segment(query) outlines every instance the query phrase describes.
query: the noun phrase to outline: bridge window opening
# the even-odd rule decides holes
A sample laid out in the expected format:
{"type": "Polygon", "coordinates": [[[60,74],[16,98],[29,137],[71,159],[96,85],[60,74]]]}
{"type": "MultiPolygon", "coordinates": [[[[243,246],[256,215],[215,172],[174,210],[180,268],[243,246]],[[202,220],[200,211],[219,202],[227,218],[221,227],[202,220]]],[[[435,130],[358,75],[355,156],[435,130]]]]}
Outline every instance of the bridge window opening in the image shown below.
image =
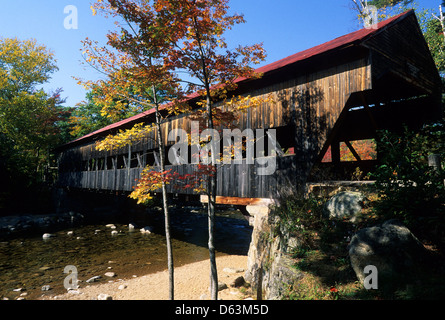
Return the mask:
{"type": "Polygon", "coordinates": [[[83,162],[82,160],[82,171],[88,171],[89,169],[89,162],[88,160],[84,160],[83,162]]]}
{"type": "MultiPolygon", "coordinates": [[[[340,162],[353,162],[371,160],[377,160],[377,147],[375,139],[367,139],[363,140],[349,141],[344,142],[340,142],[340,162]]],[[[322,163],[329,163],[333,162],[332,152],[332,148],[330,145],[322,160],[322,163]]]]}
{"type": "Polygon", "coordinates": [[[130,168],[137,168],[139,167],[138,156],[139,153],[132,153],[130,161],[130,168]]]}
{"type": "Polygon", "coordinates": [[[105,158],[100,158],[96,160],[97,162],[97,170],[101,170],[99,171],[105,170],[105,158]]]}
{"type": "Polygon", "coordinates": [[[119,169],[123,169],[127,167],[127,163],[126,165],[127,160],[127,156],[125,155],[118,155],[116,161],[116,168],[119,169]]]}
{"type": "Polygon", "coordinates": [[[286,155],[290,155],[295,154],[295,147],[294,149],[295,141],[295,127],[292,125],[288,125],[286,126],[274,128],[276,129],[276,137],[279,144],[285,156],[286,155]]]}
{"type": "Polygon", "coordinates": [[[114,169],[113,161],[113,157],[107,157],[106,160],[106,170],[114,169]]]}
{"type": "Polygon", "coordinates": [[[155,164],[155,160],[154,153],[152,152],[147,152],[146,157],[146,165],[153,166],[155,164]]]}

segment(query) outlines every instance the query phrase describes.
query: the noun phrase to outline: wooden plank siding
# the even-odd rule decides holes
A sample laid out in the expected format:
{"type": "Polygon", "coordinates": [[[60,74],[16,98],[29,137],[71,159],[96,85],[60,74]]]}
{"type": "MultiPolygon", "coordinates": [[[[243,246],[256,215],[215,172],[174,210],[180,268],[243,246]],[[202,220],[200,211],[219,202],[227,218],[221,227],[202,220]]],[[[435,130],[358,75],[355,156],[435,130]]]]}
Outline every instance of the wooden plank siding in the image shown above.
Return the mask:
{"type": "MultiPolygon", "coordinates": [[[[274,198],[279,192],[281,187],[289,186],[291,179],[296,173],[294,162],[295,155],[286,156],[277,159],[277,170],[274,175],[266,176],[257,176],[259,184],[253,184],[251,179],[258,167],[258,163],[250,165],[243,161],[243,163],[238,165],[218,165],[218,178],[217,195],[225,197],[250,198],[274,198]]],[[[142,172],[142,168],[132,168],[129,175],[127,169],[97,171],[68,172],[61,173],[59,181],[62,185],[74,188],[93,190],[131,192],[137,183],[136,181],[142,172]],[[106,181],[101,177],[107,176],[106,181]]],[[[170,169],[181,174],[193,174],[197,167],[193,165],[182,165],[180,166],[166,166],[166,170],[170,169]]],[[[174,184],[168,184],[167,189],[168,193],[191,194],[199,194],[190,189],[183,189],[174,184]]]]}

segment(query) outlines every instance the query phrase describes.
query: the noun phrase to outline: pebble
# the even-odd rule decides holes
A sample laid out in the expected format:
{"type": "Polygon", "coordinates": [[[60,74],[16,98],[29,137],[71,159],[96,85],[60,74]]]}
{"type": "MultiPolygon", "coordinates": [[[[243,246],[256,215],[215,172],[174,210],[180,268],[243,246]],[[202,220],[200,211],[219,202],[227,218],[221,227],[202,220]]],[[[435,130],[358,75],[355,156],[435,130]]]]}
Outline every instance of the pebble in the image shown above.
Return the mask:
{"type": "MultiPolygon", "coordinates": [[[[227,284],[220,282],[218,282],[218,291],[220,291],[224,290],[228,288],[227,284]]],[[[210,292],[210,287],[209,290],[210,292]]]]}
{"type": "Polygon", "coordinates": [[[95,276],[85,281],[88,283],[94,282],[100,279],[102,277],[100,276],[95,276]]]}
{"type": "Polygon", "coordinates": [[[118,231],[114,230],[110,233],[113,235],[117,235],[118,233],[118,231]]]}
{"type": "Polygon", "coordinates": [[[113,224],[107,224],[106,227],[109,228],[115,229],[117,227],[113,224]]]}
{"type": "Polygon", "coordinates": [[[234,274],[236,273],[240,273],[245,271],[245,269],[237,268],[239,269],[229,268],[225,268],[224,267],[223,272],[228,273],[234,274]]]}
{"type": "Polygon", "coordinates": [[[127,285],[123,285],[123,284],[119,286],[118,289],[119,290],[123,290],[127,288],[127,285]]]}
{"type": "Polygon", "coordinates": [[[75,295],[79,295],[82,293],[80,291],[71,289],[67,291],[69,292],[67,293],[75,295]]]}
{"type": "Polygon", "coordinates": [[[107,294],[99,294],[97,298],[97,300],[113,300],[112,296],[111,296],[107,294]]]}
{"type": "Polygon", "coordinates": [[[48,266],[44,266],[38,269],[41,271],[45,271],[50,270],[53,268],[48,266]]]}
{"type": "Polygon", "coordinates": [[[230,285],[232,287],[242,287],[240,286],[244,285],[245,281],[243,276],[239,276],[241,277],[237,277],[230,285]]]}
{"type": "Polygon", "coordinates": [[[18,292],[25,291],[25,289],[21,288],[16,288],[18,289],[13,289],[14,292],[18,292]]]}
{"type": "Polygon", "coordinates": [[[104,274],[106,277],[114,277],[117,275],[113,272],[108,272],[104,274]]]}
{"type": "Polygon", "coordinates": [[[48,233],[44,233],[46,234],[43,234],[42,238],[44,239],[48,239],[54,237],[55,237],[55,235],[48,233]]]}
{"type": "Polygon", "coordinates": [[[42,285],[41,291],[48,291],[52,289],[50,286],[51,285],[44,285],[43,287],[42,285]]]}
{"type": "Polygon", "coordinates": [[[140,230],[141,233],[147,234],[151,234],[153,231],[153,229],[151,227],[147,226],[141,229],[140,230]]]}
{"type": "Polygon", "coordinates": [[[69,235],[69,236],[74,234],[74,231],[69,231],[68,230],[67,235],[69,235]]]}

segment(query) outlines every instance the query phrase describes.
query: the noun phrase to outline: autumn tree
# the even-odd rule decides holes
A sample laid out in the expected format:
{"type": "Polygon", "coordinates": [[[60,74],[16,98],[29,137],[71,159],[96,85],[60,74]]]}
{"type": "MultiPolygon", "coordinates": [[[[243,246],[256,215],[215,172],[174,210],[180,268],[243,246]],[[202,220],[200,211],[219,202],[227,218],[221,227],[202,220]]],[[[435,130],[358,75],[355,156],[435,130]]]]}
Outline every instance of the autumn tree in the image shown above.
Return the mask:
{"type": "MultiPolygon", "coordinates": [[[[245,22],[242,15],[228,15],[228,0],[170,0],[144,1],[110,0],[106,1],[98,0],[93,6],[93,10],[105,12],[124,21],[119,33],[109,34],[109,44],[122,53],[125,59],[116,64],[118,57],[102,49],[92,51],[90,46],[85,50],[91,62],[107,55],[103,65],[107,68],[118,65],[120,70],[111,70],[113,82],[118,79],[132,79],[126,82],[136,87],[141,96],[151,92],[150,101],[138,102],[156,109],[156,130],[160,130],[161,115],[159,111],[160,103],[156,90],[166,91],[169,102],[169,110],[184,112],[179,106],[184,106],[185,97],[193,93],[202,100],[197,103],[201,108],[200,116],[208,129],[214,129],[216,115],[221,114],[214,106],[214,100],[226,97],[228,90],[236,88],[236,79],[243,77],[247,78],[256,76],[253,69],[248,65],[264,60],[264,52],[261,45],[241,46],[234,50],[228,50],[223,34],[237,24],[245,22]]],[[[215,211],[217,151],[210,148],[211,159],[210,168],[206,168],[208,173],[215,172],[208,175],[208,189],[209,250],[211,265],[211,290],[213,299],[217,299],[217,275],[213,234],[215,211]]],[[[207,137],[207,145],[213,146],[212,137],[207,137]]],[[[166,183],[166,175],[162,175],[161,185],[166,183]]],[[[121,132],[120,139],[127,137],[127,133],[121,132]]],[[[141,130],[151,129],[140,125],[141,130]]],[[[109,139],[110,144],[119,139],[109,139]]],[[[133,129],[133,137],[138,135],[133,129]]],[[[113,92],[114,97],[121,93],[113,92]]],[[[166,172],[161,167],[161,173],[166,172]]],[[[145,174],[151,174],[149,169],[145,174]]]]}
{"type": "Polygon", "coordinates": [[[141,28],[141,21],[135,19],[136,11],[141,10],[138,14],[143,15],[144,23],[151,23],[153,28],[158,29],[162,27],[158,19],[156,10],[145,2],[133,2],[98,1],[92,6],[93,14],[99,12],[105,15],[116,19],[119,31],[111,32],[107,35],[108,41],[108,47],[98,47],[97,42],[86,39],[84,42],[86,62],[104,74],[106,79],[95,82],[85,81],[84,85],[88,87],[94,87],[97,94],[94,98],[95,104],[101,105],[100,112],[101,116],[109,116],[119,114],[125,109],[136,110],[140,111],[154,109],[156,119],[155,123],[145,125],[141,123],[128,130],[123,130],[117,134],[106,138],[97,145],[98,150],[108,150],[114,147],[128,146],[146,136],[151,132],[156,131],[160,163],[159,168],[144,170],[140,185],[150,177],[153,182],[147,185],[148,190],[142,194],[135,191],[130,196],[138,200],[139,204],[151,199],[150,193],[161,189],[165,221],[165,230],[167,245],[167,252],[169,275],[169,298],[174,300],[174,275],[173,256],[170,233],[170,219],[166,186],[169,180],[165,170],[166,157],[165,152],[165,142],[161,133],[161,125],[169,115],[184,111],[185,104],[180,102],[182,95],[180,88],[179,80],[169,67],[164,66],[162,58],[169,49],[169,45],[164,39],[164,35],[161,30],[151,38],[146,38],[141,28]],[[162,107],[162,114],[160,105],[169,103],[169,108],[162,107]]]}
{"type": "MultiPolygon", "coordinates": [[[[223,36],[226,31],[231,29],[234,25],[245,22],[243,16],[236,14],[232,15],[228,14],[228,0],[170,0],[166,1],[153,1],[160,19],[164,34],[171,46],[169,52],[164,58],[164,65],[177,71],[185,72],[197,82],[187,84],[187,93],[196,92],[202,97],[202,106],[205,111],[204,115],[207,122],[207,129],[215,129],[214,122],[214,99],[223,97],[227,91],[235,88],[237,79],[241,77],[251,78],[255,76],[254,69],[249,66],[264,59],[264,52],[261,45],[241,46],[234,50],[227,50],[227,44],[223,36]]],[[[218,151],[214,149],[215,137],[209,137],[212,172],[208,178],[208,214],[209,236],[208,244],[211,264],[211,283],[210,287],[212,299],[217,300],[218,287],[214,240],[214,226],[216,195],[217,159],[218,151]]],[[[148,38],[153,32],[152,25],[148,23],[143,25],[143,34],[148,38]]]]}

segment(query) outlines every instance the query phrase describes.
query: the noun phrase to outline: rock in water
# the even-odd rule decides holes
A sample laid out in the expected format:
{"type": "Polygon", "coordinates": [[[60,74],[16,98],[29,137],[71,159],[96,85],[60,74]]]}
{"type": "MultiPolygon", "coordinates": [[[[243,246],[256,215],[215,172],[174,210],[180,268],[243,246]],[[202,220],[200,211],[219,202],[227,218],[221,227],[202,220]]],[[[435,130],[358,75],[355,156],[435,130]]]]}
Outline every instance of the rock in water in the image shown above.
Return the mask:
{"type": "Polygon", "coordinates": [[[153,232],[153,228],[152,228],[148,226],[145,227],[141,229],[140,230],[141,233],[150,234],[153,232]]]}
{"type": "Polygon", "coordinates": [[[95,276],[85,281],[88,283],[91,283],[96,281],[102,278],[100,277],[102,276],[95,276]]]}

